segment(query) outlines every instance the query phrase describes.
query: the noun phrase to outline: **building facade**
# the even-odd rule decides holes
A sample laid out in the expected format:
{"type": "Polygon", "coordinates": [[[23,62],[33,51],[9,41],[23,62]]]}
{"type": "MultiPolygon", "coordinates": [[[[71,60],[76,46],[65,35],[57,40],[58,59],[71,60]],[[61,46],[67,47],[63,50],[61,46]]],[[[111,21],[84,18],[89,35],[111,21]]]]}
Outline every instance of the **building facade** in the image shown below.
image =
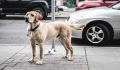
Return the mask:
{"type": "Polygon", "coordinates": [[[56,0],[56,4],[59,6],[65,6],[69,8],[71,8],[75,7],[76,4],[80,1],[82,0],[56,0]]]}

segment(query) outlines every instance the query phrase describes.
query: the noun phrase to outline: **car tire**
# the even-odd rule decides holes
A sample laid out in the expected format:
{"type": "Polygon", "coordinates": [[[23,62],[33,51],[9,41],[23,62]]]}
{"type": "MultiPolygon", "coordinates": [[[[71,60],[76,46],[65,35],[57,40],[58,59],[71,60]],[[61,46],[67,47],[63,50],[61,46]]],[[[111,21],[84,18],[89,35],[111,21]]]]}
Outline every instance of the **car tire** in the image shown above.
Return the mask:
{"type": "Polygon", "coordinates": [[[90,44],[95,45],[103,45],[107,44],[107,43],[110,39],[110,32],[106,26],[102,24],[96,24],[88,26],[87,26],[83,32],[83,40],[84,40],[90,44]]]}
{"type": "Polygon", "coordinates": [[[33,11],[39,12],[43,17],[44,18],[48,17],[47,16],[46,14],[45,16],[45,13],[43,9],[41,8],[34,8],[33,11]]]}

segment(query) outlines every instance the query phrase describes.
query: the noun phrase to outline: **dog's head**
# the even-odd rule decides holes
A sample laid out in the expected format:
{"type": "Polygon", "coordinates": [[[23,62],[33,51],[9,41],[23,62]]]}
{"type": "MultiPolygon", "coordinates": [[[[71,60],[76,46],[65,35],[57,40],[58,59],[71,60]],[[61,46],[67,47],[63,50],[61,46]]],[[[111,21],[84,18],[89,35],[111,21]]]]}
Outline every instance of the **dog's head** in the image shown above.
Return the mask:
{"type": "Polygon", "coordinates": [[[31,12],[27,12],[24,17],[26,22],[29,23],[35,23],[42,19],[43,18],[41,14],[37,12],[33,11],[29,11],[31,12]]]}

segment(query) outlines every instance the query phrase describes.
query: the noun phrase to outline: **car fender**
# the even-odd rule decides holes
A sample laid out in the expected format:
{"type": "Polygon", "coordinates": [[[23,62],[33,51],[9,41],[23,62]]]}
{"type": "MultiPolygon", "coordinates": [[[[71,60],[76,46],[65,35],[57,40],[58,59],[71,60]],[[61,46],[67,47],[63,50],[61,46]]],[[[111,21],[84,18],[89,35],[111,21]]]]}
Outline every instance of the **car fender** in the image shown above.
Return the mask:
{"type": "Polygon", "coordinates": [[[95,18],[92,19],[87,21],[86,24],[88,24],[95,21],[102,21],[107,23],[109,22],[102,20],[104,19],[97,18],[99,19],[93,19],[95,18]]]}

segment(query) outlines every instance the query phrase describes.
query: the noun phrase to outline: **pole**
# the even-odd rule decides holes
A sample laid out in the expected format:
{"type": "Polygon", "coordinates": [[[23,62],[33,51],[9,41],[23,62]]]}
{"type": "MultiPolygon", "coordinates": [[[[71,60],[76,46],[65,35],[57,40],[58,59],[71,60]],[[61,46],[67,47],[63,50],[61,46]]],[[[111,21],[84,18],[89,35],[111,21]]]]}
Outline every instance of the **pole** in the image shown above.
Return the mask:
{"type": "MultiPolygon", "coordinates": [[[[52,9],[51,7],[52,13],[52,22],[56,21],[55,20],[55,0],[51,0],[52,9]]],[[[55,49],[55,42],[54,44],[55,40],[53,38],[52,43],[52,48],[50,49],[55,49]]]]}
{"type": "MultiPolygon", "coordinates": [[[[55,0],[51,0],[52,9],[51,7],[52,13],[51,12],[52,15],[52,22],[56,21],[55,20],[55,0]]],[[[56,50],[55,49],[55,43],[53,42],[55,42],[53,38],[52,43],[52,48],[47,50],[48,51],[44,53],[47,54],[55,54],[56,50]]]]}

